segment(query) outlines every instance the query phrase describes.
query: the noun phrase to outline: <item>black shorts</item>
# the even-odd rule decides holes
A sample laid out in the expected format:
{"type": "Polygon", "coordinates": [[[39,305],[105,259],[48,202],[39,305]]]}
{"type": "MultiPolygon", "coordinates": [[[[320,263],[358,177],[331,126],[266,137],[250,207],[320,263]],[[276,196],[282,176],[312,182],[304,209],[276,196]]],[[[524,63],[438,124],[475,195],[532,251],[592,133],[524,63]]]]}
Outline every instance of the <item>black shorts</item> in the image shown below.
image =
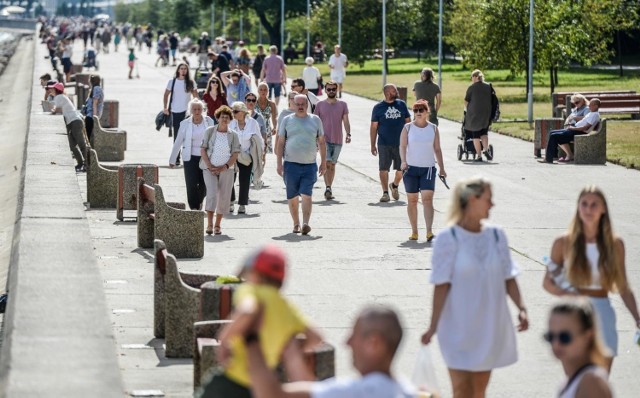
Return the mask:
{"type": "Polygon", "coordinates": [[[393,163],[394,170],[399,171],[401,170],[401,160],[399,146],[378,145],[379,169],[381,171],[389,171],[393,163]]]}
{"type": "Polygon", "coordinates": [[[483,136],[489,135],[488,134],[488,128],[483,129],[478,131],[475,131],[465,130],[466,135],[474,139],[480,139],[482,135],[483,136]]]}
{"type": "Polygon", "coordinates": [[[62,58],[61,60],[63,67],[63,69],[64,73],[68,73],[70,72],[72,67],[72,63],[70,58],[62,58]]]}

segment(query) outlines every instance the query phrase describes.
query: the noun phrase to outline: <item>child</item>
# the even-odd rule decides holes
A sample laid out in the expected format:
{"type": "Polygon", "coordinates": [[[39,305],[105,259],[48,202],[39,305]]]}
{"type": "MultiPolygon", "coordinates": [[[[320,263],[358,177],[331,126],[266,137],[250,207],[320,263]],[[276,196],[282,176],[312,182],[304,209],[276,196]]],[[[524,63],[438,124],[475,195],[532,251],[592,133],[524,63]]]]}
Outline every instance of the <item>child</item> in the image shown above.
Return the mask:
{"type": "Polygon", "coordinates": [[[133,71],[135,64],[136,57],[134,53],[134,49],[132,46],[129,50],[128,60],[129,72],[128,78],[131,79],[133,78],[132,73],[133,75],[133,71]]]}
{"type": "Polygon", "coordinates": [[[76,108],[68,97],[64,93],[64,85],[59,82],[47,87],[48,90],[53,97],[54,107],[52,111],[55,115],[57,108],[61,109],[66,124],[67,134],[69,145],[77,164],[75,168],[76,172],[86,172],[87,152],[88,146],[84,131],[85,128],[82,115],[76,108]]]}
{"type": "MultiPolygon", "coordinates": [[[[305,347],[312,347],[321,341],[320,336],[304,319],[294,307],[280,293],[285,274],[286,260],[283,251],[274,245],[267,245],[260,249],[246,261],[241,274],[247,281],[234,292],[234,310],[231,317],[233,322],[225,326],[219,334],[220,346],[219,358],[224,367],[223,371],[214,375],[203,391],[201,397],[228,397],[247,398],[252,397],[245,342],[258,340],[267,364],[271,369],[275,369],[279,362],[285,349],[289,350],[296,345],[291,343],[299,333],[306,334],[305,347]]],[[[312,379],[311,373],[291,364],[286,369],[289,378],[295,381],[312,379]]]]}

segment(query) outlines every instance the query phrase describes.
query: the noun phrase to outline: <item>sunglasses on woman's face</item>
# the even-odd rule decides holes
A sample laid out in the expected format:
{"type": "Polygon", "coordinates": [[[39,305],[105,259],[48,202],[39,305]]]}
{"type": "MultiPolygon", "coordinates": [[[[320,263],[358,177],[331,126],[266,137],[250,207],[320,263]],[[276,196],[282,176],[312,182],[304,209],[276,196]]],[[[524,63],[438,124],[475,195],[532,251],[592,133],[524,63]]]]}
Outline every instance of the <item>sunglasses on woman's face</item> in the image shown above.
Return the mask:
{"type": "Polygon", "coordinates": [[[216,81],[213,81],[209,84],[213,85],[217,85],[220,84],[216,81]]]}
{"type": "Polygon", "coordinates": [[[417,108],[413,109],[413,112],[416,113],[421,113],[426,112],[426,109],[422,108],[417,108]]]}
{"type": "Polygon", "coordinates": [[[247,98],[245,101],[248,103],[255,103],[257,100],[254,98],[247,98]]]}
{"type": "Polygon", "coordinates": [[[549,331],[543,335],[544,338],[548,343],[553,344],[553,342],[557,340],[560,345],[564,346],[568,345],[572,342],[574,337],[572,333],[568,331],[553,332],[549,331]]]}

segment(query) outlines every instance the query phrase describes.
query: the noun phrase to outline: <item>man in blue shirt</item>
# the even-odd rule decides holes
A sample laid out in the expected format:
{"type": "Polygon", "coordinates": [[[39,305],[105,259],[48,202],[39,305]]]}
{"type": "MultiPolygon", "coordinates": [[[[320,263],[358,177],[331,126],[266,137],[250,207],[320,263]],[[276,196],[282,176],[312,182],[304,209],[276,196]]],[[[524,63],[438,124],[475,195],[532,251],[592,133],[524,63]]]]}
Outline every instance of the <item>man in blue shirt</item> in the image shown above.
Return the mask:
{"type": "Polygon", "coordinates": [[[400,144],[400,135],[405,124],[411,121],[410,115],[406,103],[398,98],[398,92],[396,86],[392,84],[387,84],[383,90],[385,99],[374,106],[372,113],[370,129],[371,147],[371,152],[373,156],[379,156],[379,170],[380,180],[383,192],[380,202],[390,202],[389,188],[395,201],[399,199],[398,185],[402,178],[400,152],[399,148],[400,144]],[[395,172],[394,181],[389,184],[389,172],[392,162],[395,172]]]}

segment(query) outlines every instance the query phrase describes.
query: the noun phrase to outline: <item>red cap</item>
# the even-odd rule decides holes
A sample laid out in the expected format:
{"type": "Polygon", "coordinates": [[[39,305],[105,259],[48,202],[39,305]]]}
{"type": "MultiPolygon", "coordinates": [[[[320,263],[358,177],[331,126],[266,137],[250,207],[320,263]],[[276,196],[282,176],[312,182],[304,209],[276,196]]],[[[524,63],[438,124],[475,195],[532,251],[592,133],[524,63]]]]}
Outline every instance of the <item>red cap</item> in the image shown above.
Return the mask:
{"type": "Polygon", "coordinates": [[[244,270],[252,270],[266,277],[279,281],[283,281],[285,276],[286,258],[284,251],[275,245],[269,244],[259,249],[247,259],[244,266],[244,270]]]}
{"type": "Polygon", "coordinates": [[[52,85],[47,85],[47,89],[51,89],[51,88],[55,89],[59,91],[64,91],[65,86],[64,85],[63,83],[58,82],[52,85]]]}

